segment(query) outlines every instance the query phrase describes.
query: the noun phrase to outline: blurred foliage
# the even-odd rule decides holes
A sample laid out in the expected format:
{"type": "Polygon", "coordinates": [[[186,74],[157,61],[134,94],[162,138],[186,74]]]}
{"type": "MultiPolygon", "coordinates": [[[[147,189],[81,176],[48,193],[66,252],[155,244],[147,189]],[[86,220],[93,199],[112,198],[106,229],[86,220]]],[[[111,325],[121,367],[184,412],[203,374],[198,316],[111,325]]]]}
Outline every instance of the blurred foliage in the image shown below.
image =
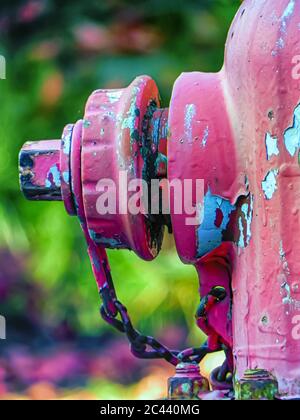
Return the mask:
{"type": "MultiPolygon", "coordinates": [[[[229,25],[240,3],[238,0],[175,0],[167,2],[161,0],[129,1],[114,0],[66,1],[50,0],[10,1],[2,0],[0,16],[0,53],[7,58],[7,80],[0,80],[1,108],[0,145],[0,247],[4,250],[0,256],[0,300],[2,291],[1,312],[12,314],[28,310],[35,298],[37,315],[45,324],[52,326],[66,321],[75,330],[85,333],[100,333],[105,327],[98,314],[99,299],[86,252],[83,237],[76,219],[68,217],[61,203],[31,203],[26,201],[19,192],[17,158],[18,152],[25,140],[59,138],[64,125],[82,117],[87,96],[96,88],[127,86],[136,75],[149,74],[156,80],[161,92],[164,106],[168,105],[173,83],[182,71],[216,71],[222,66],[224,45],[229,25]],[[38,291],[28,300],[26,294],[34,285],[38,291]],[[15,287],[13,279],[17,275],[24,287],[15,287]],[[14,270],[8,264],[20,268],[14,270]]],[[[160,331],[168,324],[177,324],[188,328],[190,342],[200,341],[201,335],[194,326],[194,313],[198,300],[198,280],[193,268],[185,266],[178,259],[171,238],[167,235],[163,251],[155,262],[147,263],[140,260],[132,253],[125,251],[110,251],[109,256],[119,298],[127,304],[134,320],[144,332],[160,331]]]]}

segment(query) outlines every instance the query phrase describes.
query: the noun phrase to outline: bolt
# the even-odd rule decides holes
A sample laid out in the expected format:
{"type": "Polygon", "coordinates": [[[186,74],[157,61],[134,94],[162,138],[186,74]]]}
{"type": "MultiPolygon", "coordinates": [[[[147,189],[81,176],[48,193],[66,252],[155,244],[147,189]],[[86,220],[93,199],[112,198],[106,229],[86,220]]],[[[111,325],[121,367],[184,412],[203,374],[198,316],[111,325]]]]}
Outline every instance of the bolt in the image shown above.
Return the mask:
{"type": "Polygon", "coordinates": [[[254,370],[247,370],[241,380],[236,382],[235,386],[236,398],[239,400],[274,400],[276,395],[278,394],[278,383],[275,377],[269,372],[265,370],[261,369],[256,369],[254,370]]]}
{"type": "Polygon", "coordinates": [[[168,398],[172,400],[188,400],[199,399],[198,395],[199,393],[209,391],[209,383],[207,379],[201,376],[198,363],[188,362],[187,363],[181,362],[176,367],[176,371],[175,375],[168,380],[168,398]]]}
{"type": "Polygon", "coordinates": [[[25,144],[21,150],[19,157],[20,181],[21,189],[28,200],[62,201],[61,188],[60,157],[61,140],[49,140],[47,141],[29,142],[25,144]]]}

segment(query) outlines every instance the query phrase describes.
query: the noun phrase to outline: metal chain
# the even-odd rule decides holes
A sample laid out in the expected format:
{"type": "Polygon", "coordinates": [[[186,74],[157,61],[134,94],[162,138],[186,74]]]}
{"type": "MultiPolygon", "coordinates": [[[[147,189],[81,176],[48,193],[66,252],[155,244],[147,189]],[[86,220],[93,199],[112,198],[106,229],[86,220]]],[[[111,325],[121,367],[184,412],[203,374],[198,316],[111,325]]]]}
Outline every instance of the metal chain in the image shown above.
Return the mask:
{"type": "MultiPolygon", "coordinates": [[[[103,320],[120,332],[126,334],[127,337],[131,345],[131,351],[135,357],[143,359],[163,359],[175,366],[181,362],[194,362],[199,363],[206,355],[215,351],[210,349],[207,342],[198,348],[190,348],[181,352],[177,350],[171,350],[152,337],[143,335],[133,327],[131,320],[126,307],[115,297],[115,290],[114,294],[106,293],[105,294],[101,288],[100,292],[103,302],[100,309],[100,313],[103,320]],[[109,307],[108,300],[114,300],[111,302],[117,309],[117,315],[108,314],[107,308],[109,307]],[[120,319],[116,319],[119,314],[120,319]]],[[[217,295],[216,304],[226,297],[226,292],[224,288],[218,287],[211,290],[210,295],[217,295]]],[[[203,316],[207,317],[207,313],[204,310],[203,316]]],[[[110,285],[114,284],[110,278],[110,285]]],[[[205,301],[206,297],[203,298],[205,301]]]]}
{"type": "Polygon", "coordinates": [[[131,345],[131,351],[137,358],[148,359],[157,359],[159,358],[164,359],[173,365],[176,366],[179,362],[177,355],[179,351],[172,351],[152,337],[143,335],[133,327],[133,326],[126,307],[120,302],[117,299],[114,303],[122,320],[115,318],[107,313],[105,309],[105,305],[103,304],[100,309],[100,313],[103,319],[120,332],[125,333],[131,345]],[[153,349],[151,351],[147,348],[153,349]]]}

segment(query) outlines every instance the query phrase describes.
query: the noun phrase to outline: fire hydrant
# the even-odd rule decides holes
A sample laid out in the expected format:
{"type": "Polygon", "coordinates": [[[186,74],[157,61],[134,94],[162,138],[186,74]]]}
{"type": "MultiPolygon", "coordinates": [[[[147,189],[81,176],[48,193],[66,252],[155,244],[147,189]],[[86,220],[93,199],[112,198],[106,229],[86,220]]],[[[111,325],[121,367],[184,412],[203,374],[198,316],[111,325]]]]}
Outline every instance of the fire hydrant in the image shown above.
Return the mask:
{"type": "Polygon", "coordinates": [[[89,97],[83,119],[65,129],[61,140],[27,143],[20,152],[21,187],[26,197],[33,200],[63,200],[68,214],[78,216],[86,238],[94,272],[103,300],[102,317],[130,337],[134,355],[155,356],[145,350],[148,345],[160,356],[176,365],[187,359],[192,364],[208,352],[224,349],[226,354],[226,368],[220,368],[220,383],[228,372],[234,373],[235,398],[243,399],[300,398],[300,267],[299,256],[300,202],[300,35],[299,28],[300,2],[295,0],[244,0],[235,18],[227,38],[224,67],[216,75],[196,72],[182,74],[175,83],[169,109],[160,108],[158,88],[152,79],[145,76],[137,78],[128,88],[117,90],[97,90],[89,97]],[[173,354],[151,338],[142,336],[132,327],[126,309],[117,300],[104,248],[124,248],[132,250],[145,260],[153,260],[160,250],[165,225],[173,232],[178,253],[182,261],[195,266],[199,274],[201,302],[196,315],[198,325],[209,337],[202,349],[173,354]],[[124,208],[134,195],[130,190],[125,201],[115,214],[102,212],[99,198],[102,188],[101,179],[112,180],[105,190],[109,202],[110,194],[123,193],[125,188],[120,173],[126,173],[127,182],[142,179],[141,189],[148,185],[147,197],[151,197],[152,180],[173,182],[191,180],[195,222],[190,224],[191,213],[185,210],[178,211],[178,190],[159,188],[159,212],[130,213],[124,208]],[[197,200],[196,180],[203,180],[203,195],[197,200]],[[169,215],[163,214],[161,208],[167,200],[170,204],[169,215]]]}

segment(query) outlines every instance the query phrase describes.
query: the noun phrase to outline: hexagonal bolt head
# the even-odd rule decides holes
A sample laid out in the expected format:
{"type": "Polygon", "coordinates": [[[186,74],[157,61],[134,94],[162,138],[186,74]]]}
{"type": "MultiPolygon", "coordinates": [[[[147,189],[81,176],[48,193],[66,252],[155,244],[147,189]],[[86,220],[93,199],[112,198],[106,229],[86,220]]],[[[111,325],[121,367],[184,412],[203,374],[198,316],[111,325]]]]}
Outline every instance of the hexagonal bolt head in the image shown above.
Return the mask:
{"type": "Polygon", "coordinates": [[[199,399],[198,395],[199,393],[209,391],[209,384],[208,380],[200,375],[199,366],[198,364],[189,362],[190,363],[181,363],[176,366],[176,374],[168,380],[168,398],[172,400],[192,400],[199,399]]]}
{"type": "Polygon", "coordinates": [[[244,376],[240,381],[236,381],[235,385],[235,389],[236,399],[241,400],[274,400],[276,395],[278,394],[278,383],[275,377],[269,372],[265,370],[259,369],[254,370],[247,370],[244,375],[244,376]]]}
{"type": "Polygon", "coordinates": [[[49,141],[29,142],[24,145],[21,150],[19,156],[20,186],[26,198],[30,200],[58,201],[62,200],[61,191],[60,155],[61,144],[61,140],[47,140],[49,141]]]}

